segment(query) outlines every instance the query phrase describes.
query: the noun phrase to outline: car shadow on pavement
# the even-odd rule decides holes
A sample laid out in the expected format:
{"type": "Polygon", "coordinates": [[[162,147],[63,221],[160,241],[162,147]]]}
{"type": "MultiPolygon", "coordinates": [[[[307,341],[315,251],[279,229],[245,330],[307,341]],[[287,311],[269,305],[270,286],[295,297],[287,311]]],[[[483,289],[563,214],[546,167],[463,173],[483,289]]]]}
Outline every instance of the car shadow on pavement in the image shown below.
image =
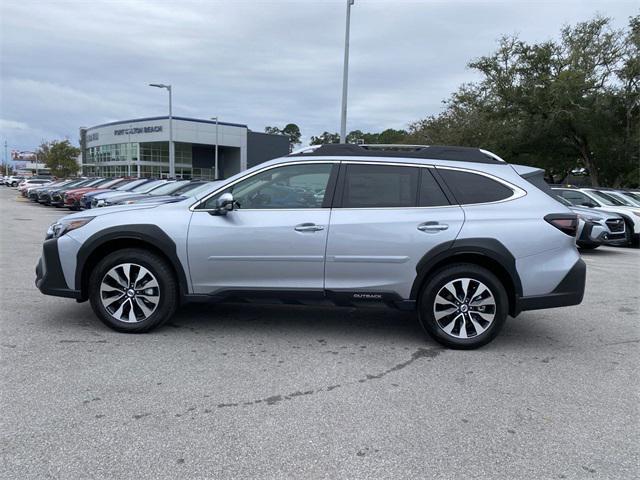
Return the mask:
{"type": "MultiPolygon", "coordinates": [[[[272,338],[301,341],[346,342],[371,342],[377,344],[402,344],[406,346],[437,346],[436,342],[425,334],[418,323],[416,313],[381,307],[363,308],[358,309],[346,307],[271,305],[222,303],[218,304],[189,304],[179,308],[174,317],[161,327],[148,334],[157,341],[162,337],[206,337],[210,338],[246,336],[247,339],[272,338]]],[[[556,344],[565,345],[571,338],[563,339],[552,322],[548,322],[548,313],[534,312],[525,312],[515,319],[510,317],[496,339],[481,350],[523,347],[534,349],[556,344]]],[[[46,320],[69,333],[73,330],[96,337],[111,337],[110,342],[123,335],[110,330],[95,317],[89,306],[86,302],[81,306],[74,304],[61,304],[57,314],[50,315],[46,320]]],[[[135,341],[145,342],[146,335],[141,336],[135,335],[135,341]]]]}
{"type": "Polygon", "coordinates": [[[272,335],[277,331],[287,335],[306,334],[312,339],[318,336],[342,338],[349,337],[366,337],[371,340],[380,337],[394,341],[413,340],[423,340],[425,336],[413,312],[404,312],[384,307],[360,309],[343,307],[313,306],[269,305],[225,303],[216,305],[196,304],[187,305],[179,309],[173,319],[164,326],[162,330],[183,328],[204,333],[220,335],[250,331],[252,335],[272,335]]]}

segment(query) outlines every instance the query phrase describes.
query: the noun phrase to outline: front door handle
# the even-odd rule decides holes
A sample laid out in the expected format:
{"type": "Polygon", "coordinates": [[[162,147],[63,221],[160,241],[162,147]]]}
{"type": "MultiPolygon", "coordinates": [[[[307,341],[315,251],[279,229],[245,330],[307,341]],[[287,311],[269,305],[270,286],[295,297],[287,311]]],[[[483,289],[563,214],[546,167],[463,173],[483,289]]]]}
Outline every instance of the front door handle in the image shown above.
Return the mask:
{"type": "Polygon", "coordinates": [[[313,223],[304,223],[297,225],[293,228],[299,232],[312,232],[324,230],[324,227],[320,225],[317,225],[313,223]]]}
{"type": "Polygon", "coordinates": [[[418,225],[417,229],[424,232],[435,233],[446,230],[450,227],[446,224],[441,224],[437,222],[425,222],[425,223],[418,225]]]}

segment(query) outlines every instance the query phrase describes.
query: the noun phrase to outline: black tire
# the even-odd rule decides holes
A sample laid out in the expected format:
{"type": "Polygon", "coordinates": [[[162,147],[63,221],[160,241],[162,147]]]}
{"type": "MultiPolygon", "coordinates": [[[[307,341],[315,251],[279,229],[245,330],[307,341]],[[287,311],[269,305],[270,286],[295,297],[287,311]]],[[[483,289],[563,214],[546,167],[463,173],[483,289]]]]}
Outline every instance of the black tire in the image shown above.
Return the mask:
{"type": "Polygon", "coordinates": [[[599,244],[585,243],[577,243],[577,245],[580,249],[587,250],[593,250],[599,247],[600,246],[599,244]]]}
{"type": "Polygon", "coordinates": [[[127,333],[143,333],[148,332],[160,326],[173,315],[179,302],[178,285],[173,271],[169,264],[161,257],[146,250],[133,248],[119,250],[108,255],[99,262],[93,270],[89,279],[89,298],[93,311],[104,324],[117,331],[127,333]],[[154,276],[158,283],[159,299],[154,311],[148,317],[134,323],[129,323],[116,319],[103,304],[101,298],[100,287],[107,273],[116,266],[127,263],[137,265],[145,268],[154,276]]]}
{"type": "MultiPolygon", "coordinates": [[[[508,295],[503,285],[497,277],[487,269],[474,264],[459,263],[447,266],[437,271],[423,286],[418,304],[418,311],[419,321],[423,329],[435,340],[442,345],[456,349],[474,349],[482,346],[494,339],[504,325],[508,312],[508,295]],[[473,322],[464,315],[460,321],[458,317],[450,322],[465,323],[465,327],[471,323],[469,338],[462,338],[446,333],[435,318],[434,310],[438,293],[450,282],[463,278],[467,278],[483,284],[490,292],[495,303],[493,309],[494,317],[483,332],[473,335],[475,328],[473,322]]],[[[478,324],[478,316],[474,314],[474,319],[478,324]]],[[[473,312],[466,314],[471,316],[473,312]]]]}

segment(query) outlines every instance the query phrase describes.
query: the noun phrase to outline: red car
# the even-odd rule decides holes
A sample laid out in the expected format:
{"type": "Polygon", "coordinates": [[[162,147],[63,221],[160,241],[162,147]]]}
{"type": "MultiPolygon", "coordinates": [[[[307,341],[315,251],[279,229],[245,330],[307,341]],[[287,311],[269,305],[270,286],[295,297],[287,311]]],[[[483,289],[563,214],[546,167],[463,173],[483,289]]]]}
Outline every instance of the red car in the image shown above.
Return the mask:
{"type": "Polygon", "coordinates": [[[66,191],[64,195],[64,206],[72,210],[80,210],[80,200],[83,195],[89,192],[99,191],[106,191],[112,188],[119,187],[132,180],[131,178],[118,178],[114,179],[105,179],[104,181],[89,187],[74,189],[66,191]]]}

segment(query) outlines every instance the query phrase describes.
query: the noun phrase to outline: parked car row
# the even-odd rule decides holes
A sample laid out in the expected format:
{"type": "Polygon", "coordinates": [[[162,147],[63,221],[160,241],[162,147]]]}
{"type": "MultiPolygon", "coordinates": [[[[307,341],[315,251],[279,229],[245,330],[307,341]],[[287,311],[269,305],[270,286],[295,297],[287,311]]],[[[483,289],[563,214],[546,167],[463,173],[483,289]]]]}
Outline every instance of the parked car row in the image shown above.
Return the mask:
{"type": "Polygon", "coordinates": [[[553,186],[552,191],[567,204],[571,205],[571,209],[578,214],[582,228],[581,234],[577,240],[578,247],[586,248],[595,248],[602,244],[638,246],[640,242],[640,192],[607,188],[583,188],[567,186],[553,186]]]}
{"type": "MultiPolygon", "coordinates": [[[[124,177],[114,178],[82,178],[54,180],[49,177],[32,177],[10,176],[2,179],[3,184],[9,186],[17,186],[22,195],[35,202],[50,206],[63,207],[76,211],[107,206],[146,203],[163,203],[174,202],[197,194],[199,187],[206,186],[209,182],[200,180],[180,180],[124,177]]],[[[581,249],[593,249],[603,245],[628,246],[638,246],[640,235],[640,192],[636,191],[607,188],[582,188],[560,185],[551,186],[550,190],[546,185],[538,185],[571,209],[578,216],[579,224],[575,242],[581,249]]]]}
{"type": "Polygon", "coordinates": [[[196,194],[199,188],[206,186],[211,182],[200,180],[184,180],[122,177],[116,178],[95,177],[51,180],[45,179],[23,179],[18,185],[18,190],[23,196],[43,205],[67,208],[74,211],[114,205],[124,205],[138,203],[168,203],[182,200],[196,194]]]}
{"type": "Polygon", "coordinates": [[[17,187],[21,183],[26,180],[30,181],[33,180],[37,180],[50,181],[51,177],[48,175],[39,176],[41,175],[32,176],[16,175],[9,176],[4,176],[0,177],[0,185],[12,187],[17,187]]]}

